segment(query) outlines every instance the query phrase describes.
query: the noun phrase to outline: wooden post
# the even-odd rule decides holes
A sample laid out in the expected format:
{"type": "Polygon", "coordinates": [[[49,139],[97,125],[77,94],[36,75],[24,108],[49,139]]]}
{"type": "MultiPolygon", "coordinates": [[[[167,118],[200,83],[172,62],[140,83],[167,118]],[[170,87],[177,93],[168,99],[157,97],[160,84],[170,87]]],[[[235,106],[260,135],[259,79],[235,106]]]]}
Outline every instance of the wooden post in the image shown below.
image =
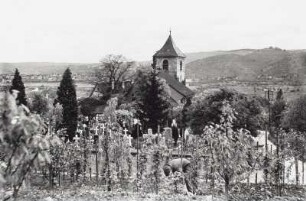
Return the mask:
{"type": "Polygon", "coordinates": [[[59,186],[61,186],[61,175],[60,177],[61,172],[59,168],[58,174],[59,186]]]}
{"type": "Polygon", "coordinates": [[[49,167],[49,180],[51,188],[53,188],[53,171],[52,164],[50,164],[49,167]]]}
{"type": "MultiPolygon", "coordinates": [[[[255,178],[255,182],[256,186],[258,182],[257,179],[258,175],[256,166],[255,169],[256,168],[255,178]]],[[[257,141],[256,148],[257,152],[259,147],[259,142],[257,141]]]]}
{"type": "Polygon", "coordinates": [[[91,170],[92,172],[91,167],[89,167],[89,172],[90,180],[91,182],[91,176],[92,178],[91,172],[91,170]]]}
{"type": "Polygon", "coordinates": [[[302,164],[302,183],[304,186],[304,178],[305,176],[304,171],[304,167],[305,163],[303,159],[302,164]]]}
{"type": "Polygon", "coordinates": [[[137,163],[136,167],[137,165],[136,180],[136,190],[138,194],[138,182],[139,172],[138,174],[139,170],[139,131],[138,122],[136,123],[137,135],[137,147],[136,145],[137,151],[137,163]]]}
{"type": "Polygon", "coordinates": [[[98,186],[98,175],[99,177],[98,171],[99,167],[98,169],[98,142],[95,146],[96,148],[95,152],[95,156],[96,170],[96,183],[98,186]]]}

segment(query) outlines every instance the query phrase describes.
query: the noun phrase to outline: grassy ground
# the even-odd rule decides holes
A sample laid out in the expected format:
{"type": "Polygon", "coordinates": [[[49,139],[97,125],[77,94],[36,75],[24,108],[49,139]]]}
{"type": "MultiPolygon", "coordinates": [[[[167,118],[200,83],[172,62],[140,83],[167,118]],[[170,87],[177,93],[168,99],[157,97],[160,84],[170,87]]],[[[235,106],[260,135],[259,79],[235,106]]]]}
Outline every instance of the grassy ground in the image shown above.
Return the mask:
{"type": "MultiPolygon", "coordinates": [[[[149,193],[140,193],[120,191],[110,192],[106,192],[103,188],[94,186],[73,185],[68,188],[48,189],[40,189],[36,187],[28,188],[21,191],[19,196],[15,201],[111,201],[109,200],[118,201],[122,200],[129,201],[187,201],[191,200],[206,201],[225,201],[224,196],[201,195],[197,195],[167,194],[158,194],[160,195],[149,193]]],[[[251,195],[247,196],[239,195],[241,196],[233,196],[231,200],[244,201],[257,201],[261,200],[270,201],[301,201],[306,200],[303,196],[295,197],[294,195],[281,197],[263,198],[256,197],[251,195]]]]}

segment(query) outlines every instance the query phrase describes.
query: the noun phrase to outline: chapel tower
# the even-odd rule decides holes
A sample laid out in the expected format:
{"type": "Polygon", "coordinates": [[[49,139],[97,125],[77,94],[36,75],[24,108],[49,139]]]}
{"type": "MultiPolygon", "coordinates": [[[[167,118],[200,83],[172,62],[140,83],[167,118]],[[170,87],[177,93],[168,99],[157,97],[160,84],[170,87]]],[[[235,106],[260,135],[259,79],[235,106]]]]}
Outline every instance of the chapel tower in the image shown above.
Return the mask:
{"type": "Polygon", "coordinates": [[[152,65],[154,69],[160,70],[165,72],[172,76],[180,82],[184,83],[185,79],[185,62],[184,62],[186,57],[184,53],[177,47],[176,46],[173,40],[171,35],[171,31],[170,30],[170,35],[165,43],[162,48],[153,55],[153,63],[152,65]]]}

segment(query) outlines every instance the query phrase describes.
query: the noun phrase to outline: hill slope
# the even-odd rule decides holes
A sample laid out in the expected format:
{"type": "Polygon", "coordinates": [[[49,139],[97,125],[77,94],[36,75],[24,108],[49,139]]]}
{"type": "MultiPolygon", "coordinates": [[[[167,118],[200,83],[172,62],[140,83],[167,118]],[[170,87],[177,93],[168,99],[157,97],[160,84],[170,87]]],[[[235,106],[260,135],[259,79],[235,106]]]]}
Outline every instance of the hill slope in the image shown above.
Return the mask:
{"type": "Polygon", "coordinates": [[[238,80],[242,80],[253,81],[267,77],[272,77],[278,79],[283,79],[288,81],[296,79],[303,81],[306,75],[306,51],[301,50],[291,51],[280,50],[280,49],[269,48],[269,49],[256,50],[244,55],[232,53],[214,56],[201,59],[191,62],[186,65],[186,71],[187,77],[191,78],[200,79],[204,81],[214,80],[222,78],[230,78],[238,80]]]}
{"type": "Polygon", "coordinates": [[[187,64],[194,61],[201,59],[204,59],[210,57],[221,55],[233,54],[240,55],[245,55],[253,52],[257,50],[251,49],[240,49],[240,50],[222,51],[216,51],[204,52],[200,52],[186,53],[186,57],[187,56],[185,61],[187,64]]]}

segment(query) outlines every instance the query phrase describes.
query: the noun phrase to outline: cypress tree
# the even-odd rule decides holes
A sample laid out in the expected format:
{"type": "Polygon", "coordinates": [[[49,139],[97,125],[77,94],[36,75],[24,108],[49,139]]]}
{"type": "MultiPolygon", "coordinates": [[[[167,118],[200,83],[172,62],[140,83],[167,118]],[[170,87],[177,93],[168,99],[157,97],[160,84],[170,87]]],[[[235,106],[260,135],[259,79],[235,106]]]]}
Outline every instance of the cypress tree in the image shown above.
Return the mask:
{"type": "Polygon", "coordinates": [[[12,86],[10,88],[10,93],[13,93],[13,90],[17,90],[18,92],[18,94],[16,100],[17,105],[21,105],[22,104],[26,106],[27,106],[27,101],[25,91],[25,87],[19,72],[17,68],[15,71],[14,77],[12,81],[12,86]]]}
{"type": "Polygon", "coordinates": [[[63,75],[63,77],[57,91],[57,98],[54,103],[55,106],[58,103],[62,105],[63,109],[63,117],[62,122],[59,128],[66,128],[67,136],[66,140],[69,139],[69,141],[72,141],[76,131],[77,127],[78,110],[75,86],[71,76],[71,72],[69,68],[67,68],[63,75]]]}
{"type": "Polygon", "coordinates": [[[271,108],[271,113],[272,111],[271,118],[272,122],[274,127],[279,128],[281,126],[281,122],[286,108],[286,103],[283,96],[283,92],[281,88],[280,90],[278,90],[275,102],[274,103],[271,108]]]}
{"type": "Polygon", "coordinates": [[[152,128],[154,133],[157,131],[158,125],[163,126],[167,119],[170,105],[167,99],[166,94],[164,90],[163,85],[157,77],[157,74],[154,69],[149,75],[143,76],[142,81],[138,89],[140,95],[137,103],[139,110],[137,111],[137,115],[145,124],[145,128],[152,128]]]}

